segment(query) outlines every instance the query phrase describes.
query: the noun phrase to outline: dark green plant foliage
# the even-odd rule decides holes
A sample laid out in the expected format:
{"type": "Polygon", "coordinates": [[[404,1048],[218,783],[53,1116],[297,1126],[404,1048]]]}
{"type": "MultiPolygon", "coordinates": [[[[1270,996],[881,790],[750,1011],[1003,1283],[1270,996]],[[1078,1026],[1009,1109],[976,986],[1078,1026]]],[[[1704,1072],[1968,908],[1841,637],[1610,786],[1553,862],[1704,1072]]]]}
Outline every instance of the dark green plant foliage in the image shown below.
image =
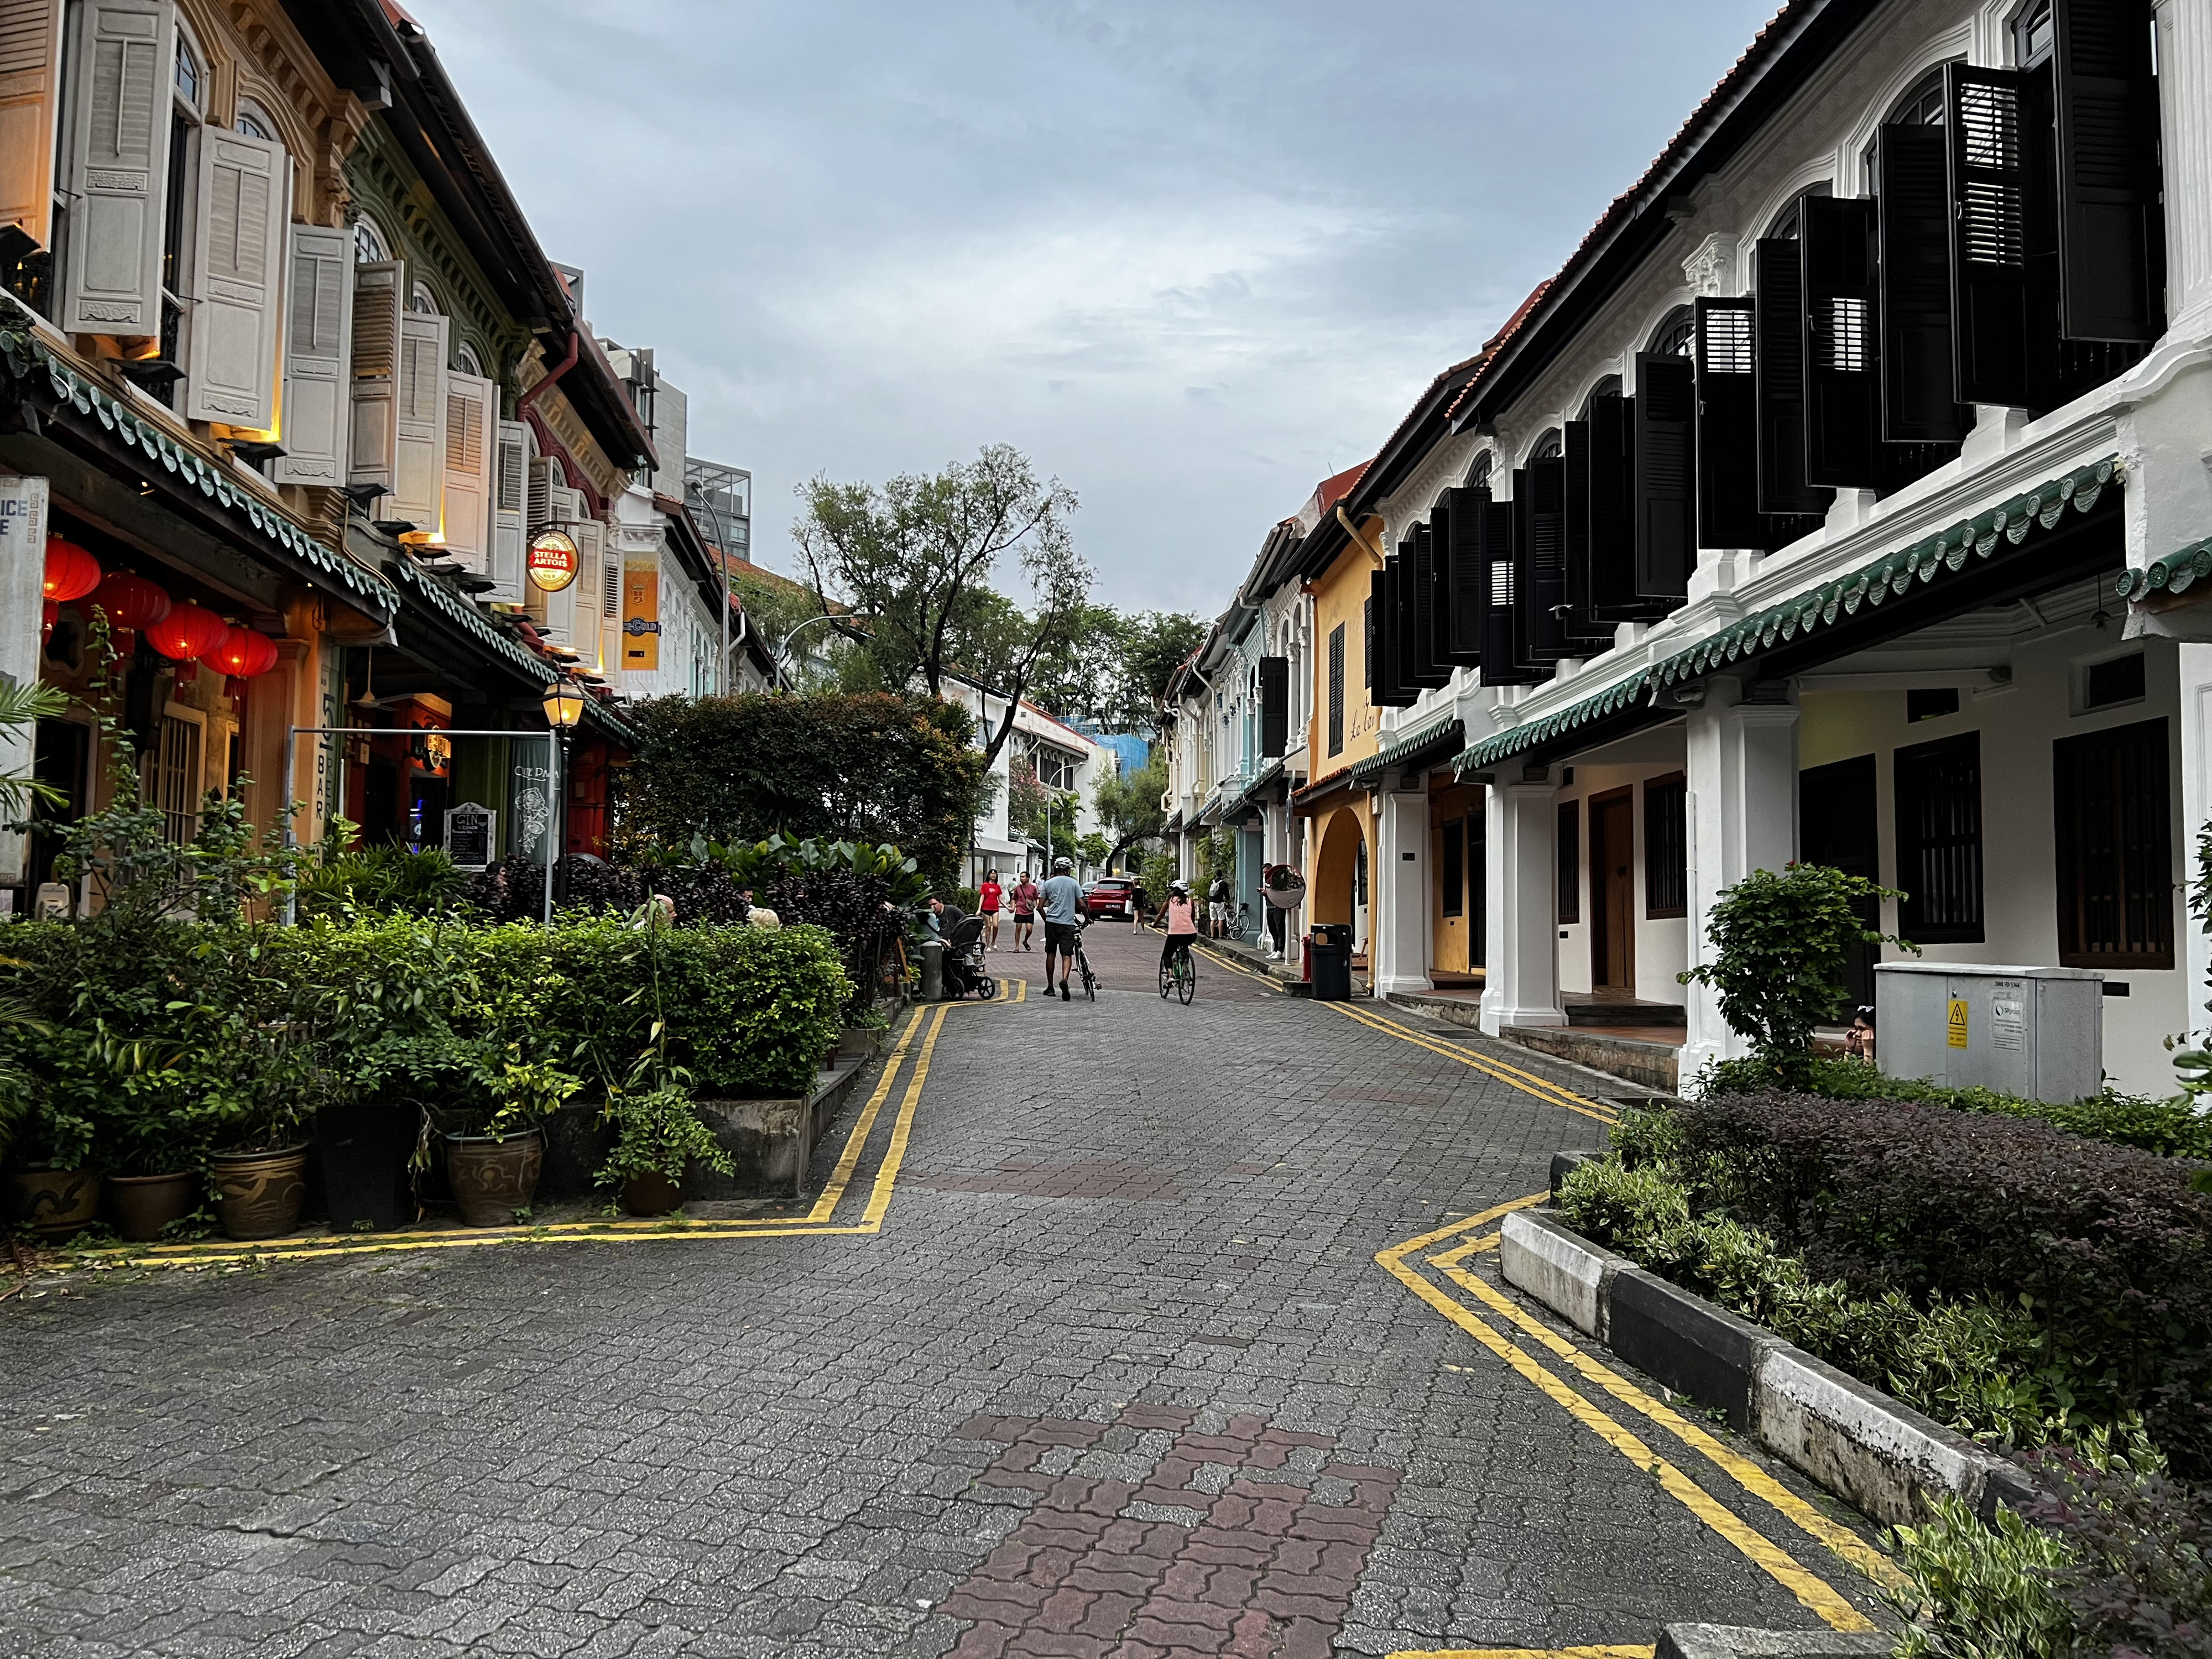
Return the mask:
{"type": "MultiPolygon", "coordinates": [[[[1950,1088],[1920,1080],[1891,1078],[1864,1060],[1848,1057],[1813,1056],[1806,1065],[1805,1086],[1811,1091],[1834,1098],[1907,1100],[1967,1112],[2038,1119],[2067,1133],[2169,1157],[2212,1160],[2212,1115],[2200,1112],[2188,1095],[2162,1100],[2126,1095],[2108,1088],[2092,1100],[2061,1104],[2027,1100],[1980,1088],[1950,1088]]],[[[1774,1068],[1757,1058],[1717,1062],[1700,1079],[1699,1093],[1752,1093],[1777,1085],[1780,1079],[1774,1068]]]]}
{"type": "Polygon", "coordinates": [[[1628,1115],[1612,1137],[1625,1164],[1649,1168],[1682,1189],[1686,1215],[1734,1222],[1764,1234],[1818,1281],[1840,1283],[1850,1297],[1878,1299],[1893,1291],[1923,1311],[1942,1302],[2022,1309],[2033,1322],[2034,1347],[2023,1378],[2057,1407],[2089,1423],[2110,1423],[2140,1412],[2154,1442],[2186,1474],[2212,1469],[2212,1416],[2204,1402],[2212,1382],[2212,1196],[2192,1189],[2193,1164],[2066,1134],[2036,1119],[1967,1113],[1910,1101],[1858,1100],[1772,1092],[1709,1097],[1695,1103],[1628,1115]]]}
{"type": "Polygon", "coordinates": [[[2029,1508],[2028,1516],[2069,1547],[2052,1578],[2076,1626],[2074,1651],[2120,1658],[2136,1656],[2212,1656],[2212,1491],[2190,1488],[2173,1480],[2152,1460],[2110,1458],[2100,1462],[2064,1448],[2048,1448],[2024,1458],[2051,1496],[2029,1508]]]}
{"type": "MultiPolygon", "coordinates": [[[[673,899],[679,926],[736,925],[749,910],[738,881],[720,867],[645,869],[611,865],[595,858],[565,856],[556,863],[556,891],[564,892],[556,907],[559,913],[628,917],[654,892],[673,899]]],[[[544,914],[544,866],[540,862],[510,857],[472,877],[461,891],[461,906],[469,915],[495,923],[541,921],[544,914]]]]}
{"type": "Polygon", "coordinates": [[[1723,1017],[1731,1028],[1752,1040],[1759,1056],[1794,1085],[1801,1082],[1814,1028],[1838,1018],[1848,1000],[1842,983],[1850,947],[1858,942],[1906,944],[1865,927],[1858,910],[1868,901],[1903,896],[1825,866],[1791,864],[1779,875],[1760,869],[1722,893],[1712,906],[1708,930],[1712,958],[1678,976],[1681,983],[1703,983],[1717,992],[1723,1017]]]}
{"type": "Polygon", "coordinates": [[[932,880],[951,880],[975,817],[984,769],[966,710],[930,697],[880,695],[759,695],[647,701],[631,711],[645,740],[637,763],[626,771],[618,796],[611,850],[619,862],[644,847],[684,848],[699,833],[719,841],[753,842],[771,833],[900,845],[932,880]]]}

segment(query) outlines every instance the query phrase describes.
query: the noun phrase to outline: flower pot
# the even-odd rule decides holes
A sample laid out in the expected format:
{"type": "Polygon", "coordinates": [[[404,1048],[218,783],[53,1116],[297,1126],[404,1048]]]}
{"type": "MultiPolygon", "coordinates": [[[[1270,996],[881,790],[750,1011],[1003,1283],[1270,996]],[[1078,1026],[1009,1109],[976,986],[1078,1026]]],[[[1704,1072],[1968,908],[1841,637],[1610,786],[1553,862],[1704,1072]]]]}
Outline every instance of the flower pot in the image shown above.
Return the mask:
{"type": "Polygon", "coordinates": [[[333,1231],[387,1231],[413,1220],[415,1208],[406,1180],[406,1165],[417,1140],[419,1121],[415,1112],[375,1102],[325,1109],[316,1115],[316,1130],[331,1227],[333,1231]]]}
{"type": "Polygon", "coordinates": [[[622,1188],[621,1204],[625,1212],[640,1217],[657,1217],[667,1215],[681,1206],[683,1196],[680,1184],[658,1171],[649,1171],[627,1179],[622,1188]]]}
{"type": "Polygon", "coordinates": [[[448,1180],[465,1224],[477,1227],[513,1224],[516,1211],[530,1208],[543,1164],[544,1146],[543,1133],[534,1128],[497,1140],[487,1137],[446,1136],[448,1180]]]}
{"type": "Polygon", "coordinates": [[[191,1214],[198,1208],[204,1191],[204,1177],[195,1171],[139,1176],[109,1176],[106,1183],[118,1236],[126,1242],[156,1242],[169,1224],[191,1214]]]}
{"type": "Polygon", "coordinates": [[[297,1230],[307,1196],[307,1147],[295,1146],[274,1152],[216,1153],[210,1160],[217,1189],[217,1211],[224,1233],[234,1240],[247,1242],[278,1237],[297,1230]]]}
{"type": "Polygon", "coordinates": [[[101,1174],[94,1170],[63,1171],[36,1166],[11,1172],[8,1179],[12,1189],[14,1214],[42,1237],[65,1237],[92,1224],[96,1215],[102,1184],[101,1174]]]}

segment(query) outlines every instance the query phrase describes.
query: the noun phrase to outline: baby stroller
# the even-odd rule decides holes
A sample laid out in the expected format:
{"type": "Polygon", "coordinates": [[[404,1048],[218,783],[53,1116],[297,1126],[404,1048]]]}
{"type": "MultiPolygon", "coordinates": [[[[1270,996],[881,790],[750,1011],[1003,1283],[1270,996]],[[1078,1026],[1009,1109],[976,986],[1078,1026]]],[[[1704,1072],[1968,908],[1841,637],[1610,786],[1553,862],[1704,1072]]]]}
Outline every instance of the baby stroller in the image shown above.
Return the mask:
{"type": "Polygon", "coordinates": [[[985,919],[980,915],[962,917],[946,937],[942,963],[943,994],[946,999],[963,998],[972,994],[988,1000],[998,995],[998,982],[987,970],[981,943],[985,919]]]}

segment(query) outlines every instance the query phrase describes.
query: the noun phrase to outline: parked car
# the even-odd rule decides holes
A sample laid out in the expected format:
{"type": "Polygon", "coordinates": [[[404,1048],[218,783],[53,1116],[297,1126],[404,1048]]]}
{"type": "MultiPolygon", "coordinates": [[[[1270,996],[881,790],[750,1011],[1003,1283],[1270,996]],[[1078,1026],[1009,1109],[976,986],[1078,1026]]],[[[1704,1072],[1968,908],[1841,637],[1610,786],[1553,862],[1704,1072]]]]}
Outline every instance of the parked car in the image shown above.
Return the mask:
{"type": "Polygon", "coordinates": [[[1085,898],[1086,913],[1092,917],[1112,916],[1125,920],[1133,919],[1136,908],[1136,879],[1130,876],[1108,876],[1099,879],[1086,890],[1085,898]]]}

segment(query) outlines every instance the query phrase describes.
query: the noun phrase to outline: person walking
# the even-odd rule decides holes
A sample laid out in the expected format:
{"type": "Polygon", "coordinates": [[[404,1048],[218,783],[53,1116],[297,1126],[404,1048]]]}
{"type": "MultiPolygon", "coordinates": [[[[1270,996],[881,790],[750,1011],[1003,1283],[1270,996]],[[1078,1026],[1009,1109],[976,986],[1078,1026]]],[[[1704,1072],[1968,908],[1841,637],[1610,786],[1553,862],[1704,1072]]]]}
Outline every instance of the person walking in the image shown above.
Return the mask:
{"type": "Polygon", "coordinates": [[[1228,881],[1224,876],[1217,876],[1210,886],[1208,892],[1208,917],[1210,937],[1219,939],[1226,933],[1230,916],[1229,909],[1231,890],[1228,881]]]}
{"type": "Polygon", "coordinates": [[[1013,910],[1015,948],[1025,951],[1033,949],[1034,913],[1041,891],[1025,866],[1010,896],[1013,910]]]}
{"type": "Polygon", "coordinates": [[[1060,958],[1059,988],[1062,1001],[1073,1000],[1067,980],[1073,967],[1080,920],[1082,891],[1072,874],[1072,860],[1065,857],[1054,860],[1052,874],[1040,890],[1041,907],[1044,912],[1046,935],[1046,990],[1048,997],[1053,988],[1055,955],[1060,958]]]}
{"type": "Polygon", "coordinates": [[[979,909],[984,919],[983,949],[988,951],[997,947],[1001,902],[1004,893],[995,869],[988,869],[978,890],[979,909]]]}

